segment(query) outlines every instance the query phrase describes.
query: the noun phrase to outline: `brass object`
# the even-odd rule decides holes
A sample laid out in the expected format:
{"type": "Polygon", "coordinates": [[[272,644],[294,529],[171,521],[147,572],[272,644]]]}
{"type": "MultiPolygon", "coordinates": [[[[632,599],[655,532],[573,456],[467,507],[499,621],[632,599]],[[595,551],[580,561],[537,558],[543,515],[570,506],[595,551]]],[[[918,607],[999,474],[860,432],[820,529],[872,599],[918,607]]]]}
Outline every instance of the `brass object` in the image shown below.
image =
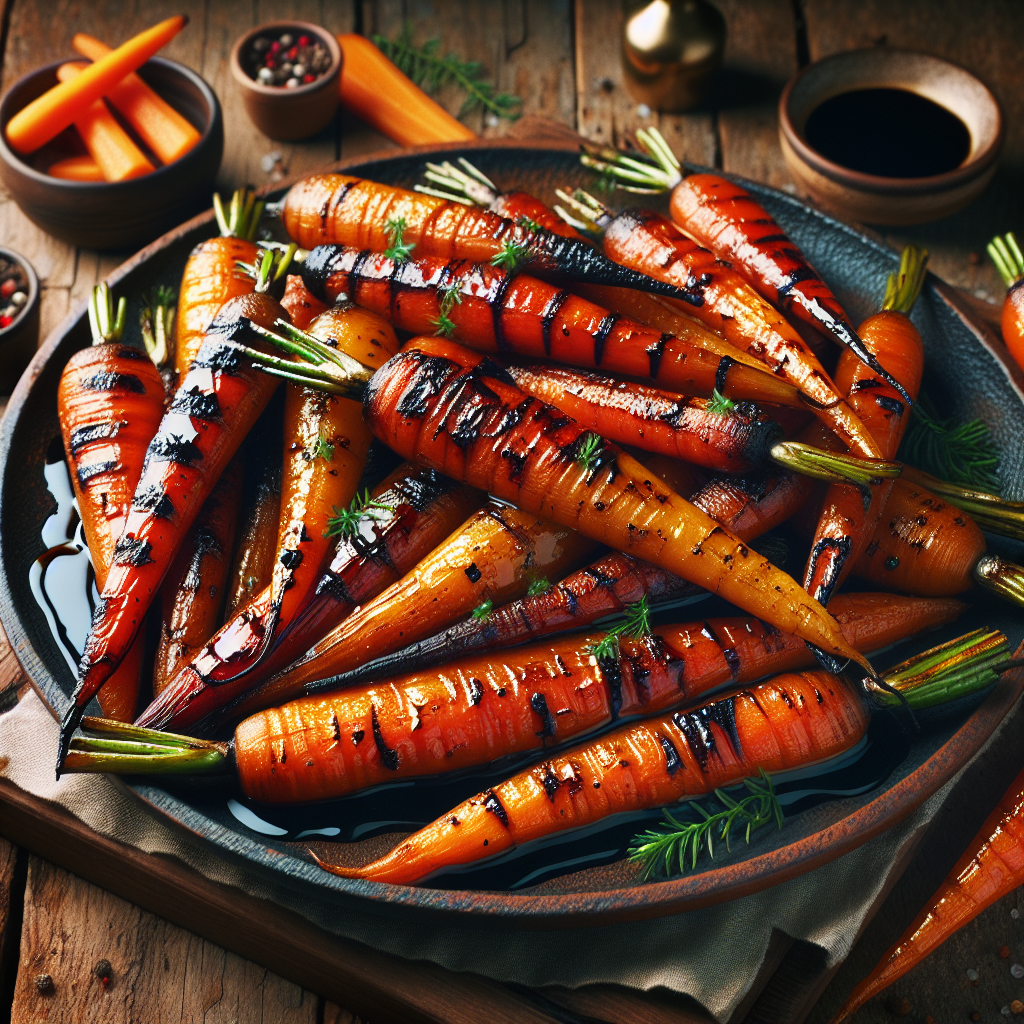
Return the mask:
{"type": "Polygon", "coordinates": [[[628,16],[623,31],[623,63],[625,84],[630,96],[654,110],[677,112],[693,108],[701,103],[710,77],[721,64],[726,38],[726,22],[720,11],[707,0],[653,0],[628,16]]]}

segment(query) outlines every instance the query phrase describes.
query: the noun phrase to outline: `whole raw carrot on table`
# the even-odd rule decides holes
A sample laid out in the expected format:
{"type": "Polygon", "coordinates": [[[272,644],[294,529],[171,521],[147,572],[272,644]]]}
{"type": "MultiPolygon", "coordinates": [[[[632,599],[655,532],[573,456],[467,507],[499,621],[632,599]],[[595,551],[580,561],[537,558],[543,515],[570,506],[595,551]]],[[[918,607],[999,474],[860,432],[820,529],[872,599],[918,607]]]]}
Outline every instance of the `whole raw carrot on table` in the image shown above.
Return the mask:
{"type": "Polygon", "coordinates": [[[133,72],[174,38],[188,23],[187,17],[180,15],[168,19],[142,32],[88,67],[72,81],[60,83],[16,113],[7,124],[5,132],[8,143],[19,153],[26,154],[39,148],[69,126],[94,102],[113,90],[124,77],[133,72]]]}
{"type": "MultiPolygon", "coordinates": [[[[71,481],[98,585],[102,590],[112,565],[119,556],[118,544],[142,470],[146,451],[163,418],[163,385],[159,372],[143,351],[121,341],[124,317],[124,299],[119,305],[119,314],[114,316],[108,287],[101,285],[94,290],[89,304],[93,343],[73,355],[65,366],[58,385],[57,410],[71,481]]],[[[137,642],[122,667],[99,691],[100,706],[106,716],[128,721],[135,715],[144,642],[137,642]]]]}
{"type": "MultiPolygon", "coordinates": [[[[194,126],[144,82],[137,73],[133,72],[126,76],[105,95],[154,154],[166,165],[182,157],[198,143],[200,135],[194,126]]],[[[76,33],[72,40],[72,47],[79,53],[93,61],[101,60],[112,52],[111,48],[97,38],[84,33],[76,33]]]]}

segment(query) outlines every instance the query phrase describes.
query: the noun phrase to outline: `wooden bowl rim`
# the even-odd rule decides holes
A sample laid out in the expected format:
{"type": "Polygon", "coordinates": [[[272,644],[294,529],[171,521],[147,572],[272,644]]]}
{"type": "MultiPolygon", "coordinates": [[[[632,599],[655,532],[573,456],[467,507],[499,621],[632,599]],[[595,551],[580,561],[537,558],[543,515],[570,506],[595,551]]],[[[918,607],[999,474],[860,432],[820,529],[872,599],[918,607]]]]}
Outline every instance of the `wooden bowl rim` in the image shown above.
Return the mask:
{"type": "MultiPolygon", "coordinates": [[[[882,790],[874,800],[819,832],[755,857],[681,878],[633,885],[613,890],[550,895],[508,892],[441,890],[348,879],[328,874],[301,858],[272,850],[274,868],[286,877],[303,880],[382,913],[399,911],[484,920],[501,920],[506,927],[555,929],[597,925],[670,915],[735,899],[773,886],[837,859],[902,821],[955,775],[981,748],[1024,693],[1024,669],[1006,673],[968,720],[914,772],[882,790]]],[[[519,139],[478,139],[457,145],[441,144],[370,153],[335,164],[319,173],[344,172],[371,164],[435,154],[455,157],[467,150],[495,149],[576,153],[576,146],[559,141],[525,142],[519,139]]],[[[10,457],[14,427],[34,383],[65,336],[85,313],[88,299],[81,299],[49,335],[16,386],[0,424],[0,466],[10,457]]],[[[6,573],[0,571],[0,619],[14,650],[36,691],[43,697],[31,671],[41,664],[19,619],[10,613],[14,601],[6,573]]],[[[212,209],[194,217],[141,250],[112,272],[106,280],[113,286],[134,269],[191,232],[214,221],[212,209]]],[[[755,192],[767,192],[780,201],[811,212],[833,230],[841,230],[879,252],[892,256],[891,251],[863,234],[777,190],[731,175],[722,175],[755,192]]],[[[150,810],[207,839],[201,828],[138,794],[150,810]]],[[[218,856],[237,857],[258,870],[271,870],[264,861],[214,842],[218,856]]],[[[308,174],[260,188],[263,197],[282,192],[308,174]]],[[[964,317],[929,274],[928,288],[959,317],[964,317]]],[[[980,342],[1002,366],[1007,361],[990,345],[985,333],[976,330],[980,342]]],[[[246,843],[263,851],[271,849],[245,837],[246,843]]],[[[201,812],[191,812],[206,821],[201,812]]]]}
{"type": "Polygon", "coordinates": [[[21,266],[25,272],[29,283],[28,295],[24,308],[11,324],[4,328],[0,328],[0,344],[12,334],[20,329],[39,301],[39,288],[38,277],[31,263],[21,254],[14,250],[0,245],[0,255],[21,266]]]}

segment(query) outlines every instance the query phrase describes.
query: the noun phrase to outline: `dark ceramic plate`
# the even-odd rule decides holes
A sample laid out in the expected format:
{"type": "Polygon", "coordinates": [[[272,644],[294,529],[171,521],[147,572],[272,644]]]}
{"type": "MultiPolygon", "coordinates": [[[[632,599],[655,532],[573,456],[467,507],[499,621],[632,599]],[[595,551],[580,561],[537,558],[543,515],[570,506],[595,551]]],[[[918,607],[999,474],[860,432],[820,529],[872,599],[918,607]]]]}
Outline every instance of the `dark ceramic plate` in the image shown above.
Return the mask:
{"type": "MultiPolygon", "coordinates": [[[[354,844],[323,843],[324,854],[365,858],[364,841],[379,849],[387,844],[384,834],[412,829],[487,784],[480,773],[453,781],[417,784],[414,795],[399,789],[313,807],[228,809],[235,792],[225,785],[134,786],[141,799],[212,842],[224,852],[321,888],[324,896],[344,905],[405,913],[431,911],[499,917],[540,928],[672,913],[754,892],[834,859],[902,820],[957,772],[979,749],[1021,694],[1024,674],[1004,678],[984,699],[930,718],[921,732],[908,740],[894,719],[877,715],[862,755],[824,776],[785,783],[788,820],[784,831],[763,831],[755,841],[681,879],[643,884],[622,856],[631,835],[659,816],[613,822],[611,827],[479,872],[437,880],[430,888],[397,887],[328,876],[309,861],[303,840],[354,839],[354,844]],[[275,830],[272,836],[241,823],[252,811],[275,830]]],[[[42,553],[39,526],[54,509],[41,472],[49,443],[58,435],[55,395],[61,369],[70,355],[89,340],[84,304],[75,310],[49,338],[16,389],[0,429],[0,558],[0,619],[18,657],[39,693],[58,714],[74,682],[27,584],[30,565],[42,553]]],[[[1002,452],[1007,495],[1024,498],[1024,378],[958,309],[938,282],[931,279],[913,315],[926,341],[929,390],[939,406],[965,420],[980,417],[989,424],[1002,452]]],[[[828,280],[856,321],[876,309],[886,275],[897,266],[896,256],[873,241],[778,192],[747,183],[828,280]]],[[[594,183],[567,149],[486,143],[457,150],[429,149],[432,157],[467,155],[502,187],[524,187],[553,202],[555,186],[594,183]]],[[[215,232],[211,213],[192,220],[139,253],[114,273],[109,282],[129,298],[128,325],[137,323],[138,297],[155,284],[176,285],[191,247],[215,232]]],[[[883,667],[938,641],[983,624],[1003,628],[1016,648],[1024,635],[1024,626],[1009,608],[979,593],[956,626],[877,657],[883,667]]],[[[347,171],[408,187],[416,181],[426,158],[423,152],[348,164],[347,171]]],[[[1005,542],[992,541],[993,547],[1017,555],[1005,542]]]]}

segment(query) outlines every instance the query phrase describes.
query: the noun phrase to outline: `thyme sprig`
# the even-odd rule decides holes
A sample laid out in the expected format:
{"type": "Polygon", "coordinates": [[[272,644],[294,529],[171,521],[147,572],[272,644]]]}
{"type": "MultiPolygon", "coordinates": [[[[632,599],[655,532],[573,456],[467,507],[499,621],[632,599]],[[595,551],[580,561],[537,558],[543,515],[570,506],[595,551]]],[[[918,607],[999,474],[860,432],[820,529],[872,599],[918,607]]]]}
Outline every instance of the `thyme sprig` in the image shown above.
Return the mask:
{"type": "Polygon", "coordinates": [[[408,223],[403,216],[385,221],[385,231],[389,244],[384,253],[385,257],[397,263],[403,263],[408,261],[412,251],[415,247],[415,243],[405,243],[403,236],[408,223]]]}
{"type": "Polygon", "coordinates": [[[608,629],[606,636],[591,647],[591,654],[599,661],[611,658],[618,659],[620,638],[624,636],[638,637],[651,635],[650,609],[646,594],[640,600],[625,607],[622,620],[608,629]]]}
{"type": "Polygon", "coordinates": [[[333,508],[333,515],[328,519],[327,528],[324,533],[325,537],[337,536],[348,539],[354,538],[364,522],[386,518],[382,513],[394,513],[395,507],[379,502],[371,498],[367,488],[362,495],[356,493],[348,509],[333,508]]]}
{"type": "Polygon", "coordinates": [[[328,462],[333,461],[335,446],[320,432],[311,447],[309,454],[309,460],[311,461],[319,457],[328,462]]]}
{"type": "Polygon", "coordinates": [[[592,433],[588,433],[583,439],[576,457],[575,461],[585,469],[587,470],[591,469],[599,454],[604,442],[602,436],[592,433]]]}
{"type": "Polygon", "coordinates": [[[417,48],[412,39],[412,25],[406,23],[397,39],[389,40],[379,35],[372,36],[371,40],[399,69],[430,95],[447,84],[453,84],[466,95],[458,116],[462,117],[480,107],[498,118],[516,120],[521,113],[515,109],[523,103],[519,97],[506,92],[497,92],[492,84],[482,80],[484,72],[480,62],[463,60],[453,53],[444,56],[440,54],[440,39],[433,38],[417,48]]]}
{"type": "Polygon", "coordinates": [[[749,844],[752,832],[774,821],[780,830],[783,826],[783,813],[770,776],[759,768],[759,777],[744,779],[743,784],[750,794],[736,801],[720,788],[714,791],[715,798],[725,809],[712,813],[695,801],[688,802],[693,811],[701,816],[699,821],[683,822],[667,809],[663,812],[665,821],[659,830],[650,830],[635,837],[629,852],[629,859],[641,865],[643,879],[657,873],[666,875],[683,874],[696,867],[698,857],[705,844],[710,857],[714,859],[714,841],[724,841],[727,850],[731,850],[731,832],[736,827],[744,827],[744,840],[749,844]]]}
{"type": "Polygon", "coordinates": [[[435,335],[451,338],[456,330],[456,325],[450,318],[450,314],[455,305],[461,305],[462,301],[461,288],[461,282],[456,281],[438,288],[439,301],[439,316],[429,322],[435,327],[435,335]]]}
{"type": "Polygon", "coordinates": [[[717,389],[713,389],[712,395],[707,404],[707,412],[713,415],[723,416],[731,414],[735,408],[735,402],[722,394],[717,389]]]}
{"type": "Polygon", "coordinates": [[[499,251],[491,258],[491,264],[499,269],[503,269],[511,273],[518,269],[521,264],[526,260],[529,254],[529,248],[528,244],[516,243],[511,240],[506,240],[499,251]]]}
{"type": "Polygon", "coordinates": [[[538,577],[531,581],[526,592],[528,597],[537,596],[544,594],[550,589],[550,581],[545,577],[538,577]]]}
{"type": "Polygon", "coordinates": [[[474,619],[480,622],[484,622],[489,618],[493,611],[493,600],[489,598],[473,609],[471,614],[474,619]]]}

